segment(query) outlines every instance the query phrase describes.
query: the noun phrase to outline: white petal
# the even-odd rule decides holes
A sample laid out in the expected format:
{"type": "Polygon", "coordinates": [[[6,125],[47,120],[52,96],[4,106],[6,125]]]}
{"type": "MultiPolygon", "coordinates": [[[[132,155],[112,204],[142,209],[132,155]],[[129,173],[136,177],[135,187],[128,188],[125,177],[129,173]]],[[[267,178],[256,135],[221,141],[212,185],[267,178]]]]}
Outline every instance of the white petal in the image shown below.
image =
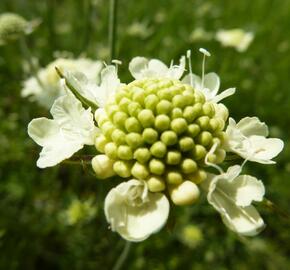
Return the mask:
{"type": "Polygon", "coordinates": [[[268,129],[267,125],[263,122],[262,122],[256,117],[246,117],[242,119],[237,123],[236,128],[237,128],[242,132],[244,136],[248,137],[253,135],[264,136],[268,136],[268,129]]]}
{"type": "Polygon", "coordinates": [[[198,75],[191,73],[193,74],[189,74],[185,76],[182,80],[183,83],[186,83],[190,85],[196,90],[200,91],[201,89],[201,79],[198,75]]]}
{"type": "Polygon", "coordinates": [[[212,98],[215,97],[219,89],[220,85],[220,79],[218,75],[216,73],[212,72],[207,74],[206,74],[204,78],[204,86],[207,90],[208,88],[210,92],[209,94],[212,98]]]}
{"type": "Polygon", "coordinates": [[[171,65],[168,71],[167,77],[175,79],[180,79],[183,74],[185,70],[186,60],[185,56],[182,56],[180,59],[180,61],[179,65],[171,65]]]}
{"type": "Polygon", "coordinates": [[[149,60],[147,58],[143,57],[136,57],[132,59],[129,64],[129,70],[132,75],[135,79],[139,79],[143,77],[143,70],[147,69],[149,60]]]}
{"type": "Polygon", "coordinates": [[[36,118],[38,119],[34,119],[29,123],[28,128],[28,133],[31,138],[39,145],[41,146],[50,145],[52,144],[58,139],[59,135],[60,129],[56,121],[50,119],[44,118],[36,118]]]}
{"type": "Polygon", "coordinates": [[[51,113],[58,124],[63,134],[68,141],[72,141],[84,144],[90,145],[94,144],[94,141],[97,130],[94,125],[93,116],[90,109],[85,110],[82,105],[72,94],[69,93],[66,95],[58,98],[54,103],[51,109],[51,113]]]}
{"type": "Polygon", "coordinates": [[[256,179],[256,178],[249,175],[241,175],[233,180],[232,182],[232,186],[233,184],[232,190],[234,190],[235,194],[233,194],[234,200],[235,200],[237,205],[242,206],[249,206],[252,202],[253,201],[262,201],[265,193],[265,189],[263,184],[262,181],[256,179]]]}
{"type": "Polygon", "coordinates": [[[110,223],[112,230],[118,232],[125,240],[136,242],[142,241],[149,237],[152,234],[160,230],[166,222],[169,214],[169,202],[165,195],[158,193],[151,193],[147,191],[147,186],[143,182],[136,180],[132,180],[120,184],[109,192],[105,200],[105,213],[107,221],[110,223]],[[140,190],[140,183],[141,183],[143,190],[140,190]]]}
{"type": "Polygon", "coordinates": [[[212,101],[217,103],[222,100],[234,94],[236,90],[235,88],[231,88],[224,90],[224,91],[217,95],[212,99],[212,101]]]}
{"type": "Polygon", "coordinates": [[[168,71],[168,67],[161,61],[157,59],[151,59],[148,64],[148,69],[143,71],[143,77],[149,77],[162,76],[166,77],[168,71]]]}

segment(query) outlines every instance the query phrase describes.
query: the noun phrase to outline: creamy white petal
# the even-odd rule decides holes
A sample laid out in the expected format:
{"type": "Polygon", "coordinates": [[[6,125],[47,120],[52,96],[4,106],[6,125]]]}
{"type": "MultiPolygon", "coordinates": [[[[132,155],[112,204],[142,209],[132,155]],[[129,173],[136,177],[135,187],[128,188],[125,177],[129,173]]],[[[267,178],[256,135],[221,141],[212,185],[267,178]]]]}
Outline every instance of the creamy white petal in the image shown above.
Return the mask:
{"type": "Polygon", "coordinates": [[[143,57],[135,57],[130,61],[129,66],[129,70],[131,74],[135,79],[139,79],[142,78],[143,74],[142,72],[147,68],[149,60],[147,58],[143,57]]]}
{"type": "Polygon", "coordinates": [[[172,63],[168,71],[167,77],[176,79],[180,79],[182,76],[185,70],[186,60],[185,56],[183,56],[180,58],[179,65],[173,65],[172,63]]]}
{"type": "Polygon", "coordinates": [[[263,122],[262,122],[256,117],[246,117],[242,119],[236,124],[236,128],[237,128],[242,132],[244,136],[248,137],[253,135],[266,136],[264,137],[268,136],[268,129],[267,125],[263,122]]]}
{"type": "Polygon", "coordinates": [[[169,212],[169,202],[165,195],[161,193],[150,193],[148,190],[145,182],[134,179],[120,184],[109,192],[105,200],[105,213],[107,221],[110,223],[112,230],[118,232],[125,240],[136,242],[142,241],[149,237],[152,234],[160,230],[165,224],[168,218],[169,212]]]}
{"type": "Polygon", "coordinates": [[[201,87],[201,79],[198,75],[191,73],[193,74],[187,74],[182,80],[182,82],[190,85],[196,90],[200,91],[201,87]]]}
{"type": "Polygon", "coordinates": [[[143,77],[149,77],[160,76],[164,76],[166,75],[168,71],[168,67],[161,61],[157,59],[151,59],[148,63],[148,68],[145,70],[143,70],[143,77]]]}
{"type": "Polygon", "coordinates": [[[212,101],[217,103],[222,100],[234,94],[236,90],[235,88],[231,88],[224,90],[224,91],[217,95],[213,98],[212,97],[212,101]]]}
{"type": "Polygon", "coordinates": [[[205,95],[208,96],[212,98],[216,96],[220,86],[220,79],[218,75],[216,73],[212,72],[207,74],[206,74],[204,78],[204,88],[210,91],[205,95]]]}
{"type": "Polygon", "coordinates": [[[54,103],[51,109],[51,113],[53,117],[58,124],[64,136],[67,140],[76,141],[82,144],[93,145],[97,129],[94,124],[93,117],[92,113],[90,108],[86,110],[83,108],[81,102],[69,93],[66,95],[58,98],[54,103]]]}

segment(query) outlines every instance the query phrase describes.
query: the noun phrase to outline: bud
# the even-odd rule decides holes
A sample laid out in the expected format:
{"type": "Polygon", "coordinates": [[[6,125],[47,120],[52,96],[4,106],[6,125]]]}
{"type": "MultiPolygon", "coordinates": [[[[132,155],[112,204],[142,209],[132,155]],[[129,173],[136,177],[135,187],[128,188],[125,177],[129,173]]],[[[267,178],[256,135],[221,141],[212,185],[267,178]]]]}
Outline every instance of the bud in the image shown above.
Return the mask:
{"type": "Polygon", "coordinates": [[[125,126],[125,121],[127,120],[128,116],[127,114],[121,111],[119,111],[115,113],[113,117],[113,122],[117,127],[122,128],[125,126]]]}
{"type": "Polygon", "coordinates": [[[213,117],[215,113],[215,109],[213,104],[208,102],[207,101],[204,105],[203,103],[202,110],[203,114],[204,114],[209,117],[213,117]]]}
{"type": "Polygon", "coordinates": [[[152,144],[157,141],[158,137],[158,132],[155,130],[151,128],[145,128],[142,134],[142,137],[144,141],[145,142],[149,144],[152,144]]]}
{"type": "Polygon", "coordinates": [[[199,117],[196,121],[196,124],[198,124],[202,130],[208,130],[210,126],[209,124],[210,120],[211,119],[207,116],[203,116],[199,117]]]}
{"type": "Polygon", "coordinates": [[[131,171],[132,175],[138,179],[143,180],[147,180],[145,179],[149,176],[149,172],[145,165],[138,163],[140,162],[135,162],[135,163],[132,168],[131,171]]]}
{"type": "Polygon", "coordinates": [[[93,170],[98,178],[103,179],[108,178],[116,174],[115,173],[113,169],[113,167],[114,161],[110,159],[105,155],[98,155],[94,157],[91,162],[93,170]]]}
{"type": "Polygon", "coordinates": [[[187,130],[187,123],[185,119],[181,118],[175,118],[177,119],[173,119],[171,123],[171,129],[177,133],[177,134],[181,134],[187,130]]]}
{"type": "Polygon", "coordinates": [[[181,169],[183,173],[188,174],[194,173],[197,169],[197,165],[195,161],[191,159],[187,158],[183,160],[181,164],[181,169]]]}
{"type": "Polygon", "coordinates": [[[133,132],[126,135],[126,141],[129,146],[134,149],[137,148],[142,145],[143,141],[142,136],[138,133],[133,132]]]}
{"type": "Polygon", "coordinates": [[[105,147],[105,154],[111,159],[112,159],[116,160],[118,156],[117,151],[118,147],[117,146],[114,142],[110,142],[106,144],[105,147]]]}
{"type": "Polygon", "coordinates": [[[167,154],[166,159],[166,163],[170,165],[176,165],[180,163],[181,159],[181,153],[177,151],[168,151],[167,154]]]}
{"type": "Polygon", "coordinates": [[[156,142],[151,146],[150,151],[153,156],[160,158],[164,157],[167,151],[167,147],[166,146],[163,142],[159,141],[157,142],[156,142]]]}
{"type": "Polygon", "coordinates": [[[131,176],[131,171],[132,163],[127,161],[123,161],[119,160],[121,161],[116,161],[113,166],[113,168],[116,174],[117,174],[121,177],[126,178],[131,176]]]}
{"type": "Polygon", "coordinates": [[[193,155],[195,160],[200,160],[204,158],[207,152],[204,146],[200,145],[195,145],[195,147],[193,151],[193,155]]]}
{"type": "Polygon", "coordinates": [[[172,100],[173,107],[177,107],[183,109],[185,106],[186,108],[187,102],[186,97],[182,95],[175,95],[172,100]]]}
{"type": "Polygon", "coordinates": [[[113,131],[111,136],[113,141],[118,145],[125,144],[126,142],[126,135],[123,131],[119,129],[116,129],[113,131]]]}
{"type": "Polygon", "coordinates": [[[161,141],[167,145],[168,146],[176,144],[178,140],[178,138],[175,132],[170,130],[168,131],[164,131],[161,136],[161,141]]]}
{"type": "Polygon", "coordinates": [[[189,126],[188,124],[188,128],[187,132],[189,136],[193,138],[199,134],[200,130],[200,129],[199,125],[195,124],[190,124],[189,126]]]}
{"type": "Polygon", "coordinates": [[[163,174],[165,170],[165,166],[162,161],[161,161],[157,159],[151,159],[151,161],[149,163],[149,168],[150,172],[157,175],[161,175],[163,174]]]}
{"type": "Polygon", "coordinates": [[[134,157],[138,162],[143,164],[150,160],[151,155],[150,151],[146,148],[138,148],[134,153],[134,157]]]}
{"type": "Polygon", "coordinates": [[[160,114],[162,115],[158,115],[155,119],[155,127],[158,131],[162,131],[167,130],[170,126],[170,118],[166,115],[160,114]]]}
{"type": "Polygon", "coordinates": [[[105,149],[105,145],[109,142],[104,135],[100,134],[102,135],[97,136],[95,140],[95,146],[98,151],[104,153],[105,149]]]}
{"type": "Polygon", "coordinates": [[[194,147],[194,142],[192,138],[188,137],[183,137],[179,139],[179,147],[182,152],[184,152],[192,150],[194,147]]]}
{"type": "Polygon", "coordinates": [[[145,108],[151,111],[155,111],[157,105],[159,101],[159,99],[156,95],[152,94],[148,95],[145,99],[145,108]]]}
{"type": "Polygon", "coordinates": [[[153,126],[154,124],[155,119],[154,115],[152,111],[148,109],[145,109],[141,111],[138,115],[138,119],[144,128],[153,126]]]}
{"type": "Polygon", "coordinates": [[[126,97],[124,97],[120,100],[119,104],[119,108],[123,111],[127,113],[128,112],[128,108],[131,102],[131,100],[126,97]]]}
{"type": "Polygon", "coordinates": [[[131,160],[133,158],[133,154],[131,148],[129,146],[125,145],[120,145],[118,148],[117,153],[118,157],[123,160],[131,160]]]}
{"type": "Polygon", "coordinates": [[[161,177],[153,176],[149,178],[147,182],[148,189],[152,192],[160,192],[164,190],[165,190],[165,184],[161,177]]]}
{"type": "Polygon", "coordinates": [[[214,104],[215,110],[215,116],[216,118],[220,118],[224,120],[225,121],[227,121],[229,114],[229,112],[226,106],[221,103],[217,103],[219,104],[214,104]]]}
{"type": "Polygon", "coordinates": [[[167,100],[162,100],[157,104],[156,108],[157,114],[169,114],[172,109],[172,103],[167,100]]]}
{"type": "Polygon", "coordinates": [[[133,132],[140,133],[142,129],[140,124],[138,120],[134,117],[129,117],[125,122],[125,126],[127,131],[129,132],[133,132]]]}
{"type": "Polygon", "coordinates": [[[197,185],[192,182],[188,181],[186,181],[175,187],[171,187],[169,190],[170,196],[174,204],[179,205],[189,205],[193,203],[199,198],[200,192],[197,186],[197,185]]]}
{"type": "Polygon", "coordinates": [[[128,112],[130,116],[132,116],[137,117],[140,112],[142,109],[142,107],[136,102],[131,102],[128,108],[128,112]]]}
{"type": "Polygon", "coordinates": [[[207,131],[204,131],[200,133],[197,138],[198,143],[199,143],[204,146],[206,146],[210,145],[212,141],[212,137],[211,133],[207,131]]]}
{"type": "Polygon", "coordinates": [[[179,108],[173,108],[172,112],[171,113],[171,119],[182,118],[183,116],[183,111],[179,108]]]}
{"type": "Polygon", "coordinates": [[[205,171],[199,169],[198,171],[197,171],[193,174],[187,175],[186,178],[191,181],[195,183],[195,184],[199,184],[204,181],[207,177],[207,175],[205,171]]]}
{"type": "Polygon", "coordinates": [[[166,175],[166,179],[167,183],[173,185],[177,185],[181,184],[183,180],[182,176],[179,172],[175,171],[168,171],[166,175]]]}

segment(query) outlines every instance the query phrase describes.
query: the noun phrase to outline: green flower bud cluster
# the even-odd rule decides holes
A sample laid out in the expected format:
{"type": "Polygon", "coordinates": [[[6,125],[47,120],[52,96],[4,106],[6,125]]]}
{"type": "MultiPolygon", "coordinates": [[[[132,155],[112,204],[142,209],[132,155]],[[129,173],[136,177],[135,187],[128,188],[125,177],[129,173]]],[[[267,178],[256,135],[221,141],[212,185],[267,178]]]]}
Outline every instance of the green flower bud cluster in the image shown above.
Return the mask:
{"type": "MultiPolygon", "coordinates": [[[[186,181],[191,181],[198,184],[206,178],[206,172],[202,169],[205,165],[205,157],[215,142],[220,146],[224,136],[223,130],[225,125],[224,120],[216,115],[215,106],[211,103],[206,101],[204,95],[190,86],[179,81],[162,78],[158,79],[146,79],[136,80],[129,84],[122,87],[106,105],[102,113],[97,112],[95,117],[101,131],[100,135],[96,138],[95,145],[98,151],[103,153],[114,161],[113,169],[117,175],[124,178],[131,177],[148,181],[148,186],[151,192],[159,192],[172,187],[177,186],[186,181]]],[[[212,163],[219,163],[223,161],[226,152],[219,146],[214,154],[208,155],[208,161],[212,163]]]]}
{"type": "Polygon", "coordinates": [[[16,14],[10,13],[5,13],[0,16],[0,44],[4,44],[9,41],[14,40],[25,34],[28,29],[29,23],[22,17],[16,14]]]}

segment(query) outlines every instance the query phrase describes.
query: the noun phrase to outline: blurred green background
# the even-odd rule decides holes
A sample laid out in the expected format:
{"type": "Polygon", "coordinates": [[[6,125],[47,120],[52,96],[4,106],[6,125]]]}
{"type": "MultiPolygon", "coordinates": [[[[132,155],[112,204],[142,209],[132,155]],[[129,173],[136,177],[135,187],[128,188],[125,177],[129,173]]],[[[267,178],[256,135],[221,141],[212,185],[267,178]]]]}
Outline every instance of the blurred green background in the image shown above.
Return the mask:
{"type": "MultiPolygon", "coordinates": [[[[259,204],[258,208],[267,223],[266,229],[256,238],[242,238],[229,231],[222,223],[218,214],[204,201],[193,207],[174,207],[167,227],[144,242],[133,245],[123,269],[290,269],[290,240],[289,219],[278,212],[290,211],[290,147],[289,143],[290,109],[289,79],[290,69],[290,0],[246,0],[242,1],[222,0],[211,1],[195,0],[119,0],[117,56],[123,63],[119,72],[124,81],[130,81],[127,65],[133,56],[143,56],[158,58],[169,64],[171,59],[176,60],[190,48],[193,53],[193,69],[196,74],[201,72],[201,56],[197,48],[206,47],[212,54],[207,63],[206,71],[215,71],[221,76],[223,89],[236,85],[238,93],[225,101],[235,119],[256,115],[270,126],[271,136],[283,139],[286,146],[274,165],[247,164],[247,171],[264,181],[267,189],[266,196],[278,206],[275,212],[259,204]],[[254,41],[245,52],[239,53],[233,48],[222,47],[213,37],[218,29],[241,28],[255,33],[254,41]],[[207,34],[198,35],[196,29],[203,29],[207,34]]],[[[81,166],[64,164],[43,170],[37,169],[36,164],[39,148],[27,135],[26,128],[31,118],[50,115],[47,111],[26,99],[20,97],[22,82],[31,75],[25,70],[25,63],[16,41],[0,48],[0,229],[0,269],[111,269],[124,246],[124,241],[116,234],[109,230],[103,212],[103,200],[112,183],[98,181],[90,174],[90,170],[81,166]]],[[[95,59],[108,60],[108,45],[107,38],[109,1],[103,0],[46,0],[0,0],[0,12],[15,12],[30,20],[38,18],[43,21],[35,32],[28,37],[29,47],[41,66],[45,66],[63,51],[75,58],[81,55],[95,59]]]]}

